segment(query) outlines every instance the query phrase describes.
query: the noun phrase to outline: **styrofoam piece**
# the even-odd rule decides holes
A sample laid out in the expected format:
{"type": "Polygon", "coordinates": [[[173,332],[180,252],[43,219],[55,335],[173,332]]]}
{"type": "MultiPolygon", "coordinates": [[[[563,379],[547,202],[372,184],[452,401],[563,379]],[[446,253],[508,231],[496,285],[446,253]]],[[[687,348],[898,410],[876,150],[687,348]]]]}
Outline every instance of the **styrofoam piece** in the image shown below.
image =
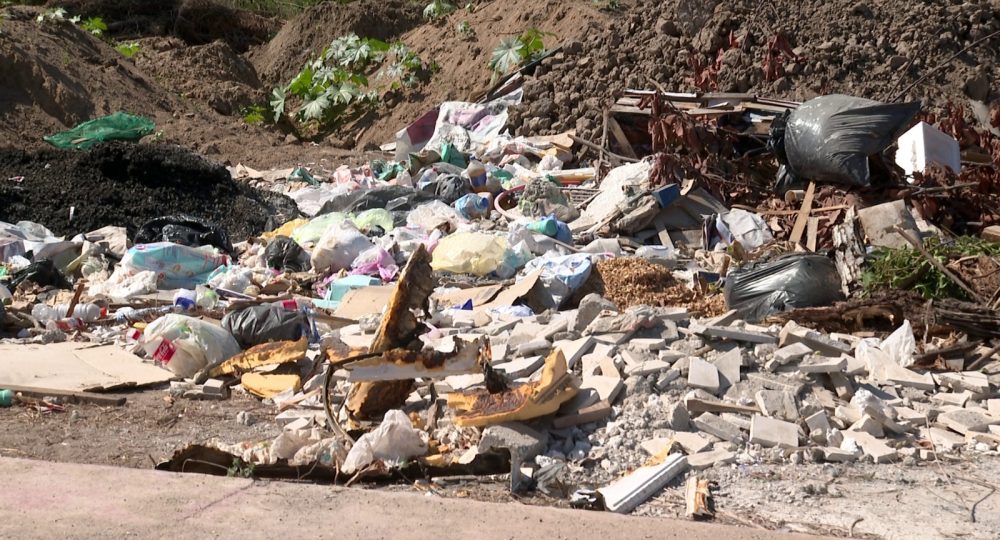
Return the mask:
{"type": "Polygon", "coordinates": [[[603,496],[607,510],[623,514],[629,513],[637,506],[652,496],[661,489],[672,479],[686,470],[688,465],[686,456],[679,454],[671,454],[660,464],[653,466],[641,467],[629,475],[597,491],[603,496]]]}
{"type": "Polygon", "coordinates": [[[929,164],[934,163],[947,167],[957,174],[961,171],[961,153],[958,141],[929,124],[925,122],[920,122],[897,139],[898,148],[895,161],[901,167],[912,182],[912,176],[914,172],[923,172],[929,164]]]}

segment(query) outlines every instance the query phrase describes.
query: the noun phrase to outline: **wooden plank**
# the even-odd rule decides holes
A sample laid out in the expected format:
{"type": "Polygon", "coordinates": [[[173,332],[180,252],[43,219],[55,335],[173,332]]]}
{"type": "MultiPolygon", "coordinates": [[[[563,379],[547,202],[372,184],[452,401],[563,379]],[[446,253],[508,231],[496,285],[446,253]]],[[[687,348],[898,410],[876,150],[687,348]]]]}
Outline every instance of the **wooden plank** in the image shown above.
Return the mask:
{"type": "Polygon", "coordinates": [[[807,235],[806,245],[807,249],[812,252],[816,252],[818,228],[820,217],[809,217],[807,223],[807,230],[806,237],[807,235]]]}
{"type": "Polygon", "coordinates": [[[793,244],[800,244],[801,242],[812,206],[815,190],[815,182],[810,182],[805,194],[805,196],[799,211],[789,239],[793,244]]]}
{"type": "Polygon", "coordinates": [[[614,117],[615,116],[609,114],[607,117],[607,128],[624,155],[637,160],[638,157],[621,127],[614,117]]]}
{"type": "Polygon", "coordinates": [[[19,393],[25,396],[40,398],[48,396],[54,397],[58,397],[77,402],[91,403],[99,405],[114,406],[123,406],[126,402],[126,398],[122,396],[110,396],[90,392],[72,391],[48,388],[13,385],[4,385],[5,388],[10,390],[16,394],[19,393]]]}

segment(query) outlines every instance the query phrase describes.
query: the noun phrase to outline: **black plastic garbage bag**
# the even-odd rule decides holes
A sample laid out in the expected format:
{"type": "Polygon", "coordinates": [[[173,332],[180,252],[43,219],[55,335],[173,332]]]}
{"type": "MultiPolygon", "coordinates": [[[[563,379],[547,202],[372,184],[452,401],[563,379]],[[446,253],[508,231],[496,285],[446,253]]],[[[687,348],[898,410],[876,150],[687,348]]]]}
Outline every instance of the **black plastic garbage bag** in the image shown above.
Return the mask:
{"type": "Polygon", "coordinates": [[[32,282],[40,286],[54,286],[61,289],[71,289],[72,285],[59,270],[53,261],[48,259],[41,259],[33,262],[24,268],[14,273],[11,278],[9,288],[12,290],[17,287],[23,282],[32,282]]]}
{"type": "Polygon", "coordinates": [[[764,263],[752,265],[730,272],[726,279],[725,297],[728,308],[736,310],[740,318],[749,322],[758,322],[771,315],[795,308],[825,306],[844,299],[841,289],[841,279],[834,262],[825,256],[809,253],[795,253],[764,263]]]}
{"type": "Polygon", "coordinates": [[[433,189],[434,194],[443,202],[450,205],[463,196],[473,192],[469,181],[456,174],[440,174],[435,181],[424,188],[427,192],[433,189]]]}
{"type": "Polygon", "coordinates": [[[298,311],[289,310],[277,305],[261,305],[249,307],[239,311],[232,312],[223,317],[221,322],[223,327],[232,334],[240,346],[244,349],[260,344],[274,341],[299,340],[308,329],[308,319],[304,314],[298,311]]]}
{"type": "Polygon", "coordinates": [[[890,104],[844,95],[836,94],[815,98],[805,102],[785,117],[773,123],[769,145],[783,166],[775,190],[782,193],[794,185],[808,181],[859,186],[869,186],[868,157],[882,152],[898,138],[920,110],[920,102],[890,104]]]}
{"type": "Polygon", "coordinates": [[[326,202],[316,216],[333,212],[358,213],[368,209],[383,208],[401,216],[405,223],[405,213],[425,203],[436,199],[434,194],[403,186],[390,185],[378,187],[370,190],[358,190],[334,198],[326,202]]]}
{"type": "Polygon", "coordinates": [[[211,245],[229,254],[233,254],[233,247],[226,231],[216,224],[191,216],[183,215],[166,216],[150,220],[141,226],[135,236],[133,244],[141,244],[165,241],[192,247],[211,245]]]}
{"type": "Polygon", "coordinates": [[[265,250],[265,261],[269,268],[277,269],[286,272],[300,272],[308,270],[311,266],[309,254],[304,251],[294,240],[286,236],[277,236],[268,244],[265,250]]]}

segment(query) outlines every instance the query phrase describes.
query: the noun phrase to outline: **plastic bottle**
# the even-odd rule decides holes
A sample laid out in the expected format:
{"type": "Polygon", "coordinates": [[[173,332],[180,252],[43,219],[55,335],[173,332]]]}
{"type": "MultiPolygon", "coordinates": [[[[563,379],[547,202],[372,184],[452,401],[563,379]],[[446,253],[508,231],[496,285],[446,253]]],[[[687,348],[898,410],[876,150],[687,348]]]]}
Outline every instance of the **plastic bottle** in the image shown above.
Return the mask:
{"type": "MultiPolygon", "coordinates": [[[[66,304],[59,304],[55,306],[50,306],[46,304],[36,304],[32,309],[31,315],[40,322],[44,322],[55,320],[65,319],[67,315],[69,306],[66,304]]],[[[96,320],[106,313],[103,308],[94,304],[86,303],[82,304],[78,304],[74,310],[73,317],[87,322],[91,322],[96,320]]]]}
{"type": "Polygon", "coordinates": [[[483,164],[475,159],[471,159],[465,171],[466,174],[470,180],[473,187],[477,192],[486,186],[486,170],[483,164]]]}
{"type": "Polygon", "coordinates": [[[179,307],[185,311],[189,311],[195,309],[196,303],[196,295],[195,291],[187,289],[180,289],[175,294],[173,300],[174,305],[179,307]]]}
{"type": "Polygon", "coordinates": [[[6,408],[12,406],[13,402],[13,392],[8,389],[0,389],[0,407],[6,408]]]}
{"type": "Polygon", "coordinates": [[[219,296],[215,291],[200,284],[196,289],[196,302],[197,306],[203,309],[212,309],[219,303],[219,296]]]}

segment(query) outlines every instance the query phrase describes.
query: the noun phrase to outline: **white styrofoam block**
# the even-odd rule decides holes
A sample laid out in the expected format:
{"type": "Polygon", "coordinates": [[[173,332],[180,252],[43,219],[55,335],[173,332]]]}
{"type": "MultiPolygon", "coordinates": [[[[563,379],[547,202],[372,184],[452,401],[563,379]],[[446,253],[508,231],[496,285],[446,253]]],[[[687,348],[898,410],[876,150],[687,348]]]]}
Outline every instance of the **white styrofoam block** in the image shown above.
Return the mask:
{"type": "Polygon", "coordinates": [[[924,122],[920,122],[897,139],[896,163],[903,169],[908,177],[912,177],[914,172],[923,172],[929,164],[934,163],[947,167],[957,174],[961,171],[961,155],[958,141],[934,127],[924,122]]]}
{"type": "Polygon", "coordinates": [[[637,506],[652,496],[666,485],[670,480],[686,470],[688,465],[686,456],[679,454],[671,454],[660,464],[653,466],[641,467],[626,477],[622,478],[610,485],[598,490],[604,498],[606,508],[610,511],[618,513],[629,513],[637,506]]]}

